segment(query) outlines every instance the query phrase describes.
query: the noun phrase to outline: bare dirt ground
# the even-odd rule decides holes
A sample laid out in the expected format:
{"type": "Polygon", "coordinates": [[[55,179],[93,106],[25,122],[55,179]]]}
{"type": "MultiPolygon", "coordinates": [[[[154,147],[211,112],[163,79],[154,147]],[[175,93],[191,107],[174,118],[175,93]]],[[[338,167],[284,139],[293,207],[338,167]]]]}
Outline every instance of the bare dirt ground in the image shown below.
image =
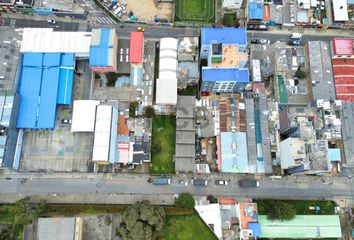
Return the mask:
{"type": "MultiPolygon", "coordinates": [[[[161,3],[157,2],[154,0],[126,0],[127,5],[126,6],[126,10],[127,12],[132,11],[138,20],[147,22],[151,22],[155,17],[166,19],[169,21],[172,20],[173,16],[172,15],[173,3],[161,3]]],[[[128,18],[128,16],[124,14],[124,18],[128,18]]],[[[120,3],[123,0],[119,0],[120,3]]]]}

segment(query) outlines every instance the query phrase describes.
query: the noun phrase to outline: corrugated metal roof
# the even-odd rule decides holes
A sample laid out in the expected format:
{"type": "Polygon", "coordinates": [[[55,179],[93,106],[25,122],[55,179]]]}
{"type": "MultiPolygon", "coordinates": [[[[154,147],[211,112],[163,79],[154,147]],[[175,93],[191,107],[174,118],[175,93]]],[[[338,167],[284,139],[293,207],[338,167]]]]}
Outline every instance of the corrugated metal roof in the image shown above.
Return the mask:
{"type": "Polygon", "coordinates": [[[249,19],[263,19],[263,4],[261,3],[253,2],[249,2],[248,5],[248,15],[249,19]]]}
{"type": "Polygon", "coordinates": [[[90,57],[89,61],[91,67],[100,67],[113,66],[116,58],[117,57],[113,48],[114,48],[114,41],[116,33],[115,34],[115,29],[110,29],[104,28],[102,29],[93,29],[92,32],[92,39],[90,47],[90,57]]]}
{"type": "Polygon", "coordinates": [[[237,173],[249,173],[248,158],[246,132],[221,132],[221,150],[222,158],[221,160],[222,172],[237,173]]]}
{"type": "Polygon", "coordinates": [[[202,45],[207,45],[213,42],[219,42],[225,44],[247,45],[247,38],[246,29],[244,28],[201,28],[201,39],[202,45]]]}
{"type": "Polygon", "coordinates": [[[220,81],[235,81],[241,83],[248,83],[249,81],[249,70],[247,69],[227,68],[203,68],[202,71],[202,76],[203,82],[205,81],[209,82],[220,81]]]}
{"type": "Polygon", "coordinates": [[[96,107],[100,102],[101,101],[93,100],[75,100],[73,106],[73,112],[71,128],[71,132],[93,132],[94,130],[95,119],[96,113],[96,107]]]}
{"type": "Polygon", "coordinates": [[[130,63],[142,63],[143,59],[144,45],[144,36],[143,32],[131,32],[130,37],[130,53],[129,59],[130,63]]]}
{"type": "Polygon", "coordinates": [[[50,239],[63,240],[71,240],[75,239],[75,218],[39,218],[38,221],[37,239],[40,240],[50,239]]]}
{"type": "Polygon", "coordinates": [[[353,55],[354,51],[353,50],[353,42],[354,40],[350,38],[335,38],[332,40],[334,55],[353,55]]]}

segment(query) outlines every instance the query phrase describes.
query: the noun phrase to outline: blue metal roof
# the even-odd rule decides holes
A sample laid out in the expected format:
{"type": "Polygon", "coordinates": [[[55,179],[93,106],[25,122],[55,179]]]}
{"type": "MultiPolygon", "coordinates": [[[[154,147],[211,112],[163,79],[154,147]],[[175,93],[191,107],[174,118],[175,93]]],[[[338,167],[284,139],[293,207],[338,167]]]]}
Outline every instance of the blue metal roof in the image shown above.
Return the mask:
{"type": "Polygon", "coordinates": [[[237,173],[249,173],[248,163],[247,138],[245,132],[221,132],[221,159],[222,172],[237,173]]]}
{"type": "Polygon", "coordinates": [[[53,129],[55,126],[57,100],[64,104],[70,104],[72,87],[74,62],[74,55],[55,53],[24,53],[22,66],[21,77],[19,83],[20,104],[17,124],[17,128],[42,129],[53,129]],[[58,90],[60,81],[61,87],[60,91],[58,90]],[[62,63],[68,66],[61,66],[62,63]],[[57,93],[61,94],[59,98],[57,93]]]}
{"type": "Polygon", "coordinates": [[[340,150],[339,148],[336,148],[332,149],[328,149],[328,159],[331,161],[341,161],[341,155],[340,150]]]}
{"type": "Polygon", "coordinates": [[[262,233],[261,228],[261,227],[260,223],[256,222],[249,222],[248,224],[248,228],[252,230],[254,238],[255,237],[256,237],[260,238],[262,233]]]}
{"type": "Polygon", "coordinates": [[[90,48],[90,56],[89,60],[90,66],[108,66],[108,52],[110,48],[113,48],[113,45],[109,44],[110,36],[110,29],[104,28],[102,29],[101,30],[100,41],[98,45],[91,45],[90,48]]]}
{"type": "Polygon", "coordinates": [[[143,83],[143,68],[141,64],[140,66],[134,65],[132,63],[131,67],[131,71],[130,82],[135,86],[141,86],[143,83]]]}
{"type": "Polygon", "coordinates": [[[249,2],[248,5],[248,18],[251,19],[263,19],[263,13],[264,15],[263,8],[263,4],[261,3],[253,2],[249,2]]]}
{"type": "Polygon", "coordinates": [[[235,81],[241,83],[248,83],[249,81],[249,71],[248,69],[228,68],[203,68],[202,71],[202,81],[210,82],[221,81],[235,81]]]}
{"type": "Polygon", "coordinates": [[[244,28],[201,28],[201,39],[202,45],[206,45],[208,44],[217,42],[225,44],[246,45],[247,43],[247,38],[246,29],[244,28]]]}

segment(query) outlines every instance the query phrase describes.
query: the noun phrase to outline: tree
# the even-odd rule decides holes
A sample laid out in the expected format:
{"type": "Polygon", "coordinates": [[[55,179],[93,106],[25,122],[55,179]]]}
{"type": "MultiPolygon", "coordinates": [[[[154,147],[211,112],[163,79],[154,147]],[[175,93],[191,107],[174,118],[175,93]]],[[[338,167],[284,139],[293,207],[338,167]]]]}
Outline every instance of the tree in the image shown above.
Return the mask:
{"type": "Polygon", "coordinates": [[[31,223],[32,219],[37,217],[45,211],[46,207],[46,201],[42,199],[37,203],[31,203],[30,200],[31,200],[29,196],[26,197],[15,202],[16,203],[7,207],[9,212],[13,213],[15,217],[15,224],[27,224],[31,223]]]}
{"type": "Polygon", "coordinates": [[[151,106],[146,106],[144,110],[145,112],[145,117],[148,118],[153,118],[155,115],[155,111],[153,107],[151,106]]]}
{"type": "Polygon", "coordinates": [[[231,13],[227,14],[224,14],[223,19],[222,21],[224,26],[229,27],[239,27],[239,25],[236,14],[234,13],[229,14],[231,13]]]}
{"type": "Polygon", "coordinates": [[[133,205],[129,206],[124,212],[122,216],[122,222],[115,234],[119,236],[124,240],[138,240],[153,239],[156,234],[162,230],[165,222],[165,212],[163,207],[151,205],[148,201],[141,201],[143,202],[138,202],[133,205]]]}
{"type": "Polygon", "coordinates": [[[296,215],[296,209],[291,205],[285,202],[281,201],[273,201],[271,206],[270,207],[270,211],[268,215],[269,220],[270,219],[274,219],[284,221],[288,221],[293,219],[296,215]]]}
{"type": "Polygon", "coordinates": [[[109,87],[114,87],[115,85],[115,83],[119,75],[118,74],[113,72],[110,72],[106,74],[107,82],[106,86],[107,85],[109,87]]]}
{"type": "Polygon", "coordinates": [[[306,72],[300,69],[296,71],[295,76],[300,79],[302,79],[306,78],[307,75],[306,72]]]}
{"type": "Polygon", "coordinates": [[[175,200],[175,204],[177,207],[184,208],[190,208],[190,209],[194,208],[195,205],[195,201],[192,195],[188,193],[183,193],[179,195],[179,197],[175,200]]]}
{"type": "Polygon", "coordinates": [[[0,240],[12,240],[14,239],[11,231],[11,228],[7,226],[8,227],[5,227],[1,230],[0,235],[0,240]]]}

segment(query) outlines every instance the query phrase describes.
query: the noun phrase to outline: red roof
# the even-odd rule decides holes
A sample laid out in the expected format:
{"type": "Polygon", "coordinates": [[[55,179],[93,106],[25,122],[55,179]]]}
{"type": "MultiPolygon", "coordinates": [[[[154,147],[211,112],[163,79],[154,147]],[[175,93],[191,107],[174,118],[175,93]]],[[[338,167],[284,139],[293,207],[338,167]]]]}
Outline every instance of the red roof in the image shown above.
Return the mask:
{"type": "Polygon", "coordinates": [[[268,5],[264,5],[263,10],[264,14],[263,12],[263,20],[265,21],[269,21],[270,19],[270,6],[268,5]]]}
{"type": "Polygon", "coordinates": [[[337,99],[344,101],[354,101],[354,59],[333,59],[333,71],[335,82],[336,95],[337,99]]]}
{"type": "Polygon", "coordinates": [[[334,38],[333,41],[333,45],[334,55],[353,55],[353,39],[347,38],[334,38]]]}
{"type": "Polygon", "coordinates": [[[131,32],[130,37],[130,54],[129,59],[130,57],[130,63],[142,63],[143,59],[144,43],[144,37],[143,32],[131,32]]]}

